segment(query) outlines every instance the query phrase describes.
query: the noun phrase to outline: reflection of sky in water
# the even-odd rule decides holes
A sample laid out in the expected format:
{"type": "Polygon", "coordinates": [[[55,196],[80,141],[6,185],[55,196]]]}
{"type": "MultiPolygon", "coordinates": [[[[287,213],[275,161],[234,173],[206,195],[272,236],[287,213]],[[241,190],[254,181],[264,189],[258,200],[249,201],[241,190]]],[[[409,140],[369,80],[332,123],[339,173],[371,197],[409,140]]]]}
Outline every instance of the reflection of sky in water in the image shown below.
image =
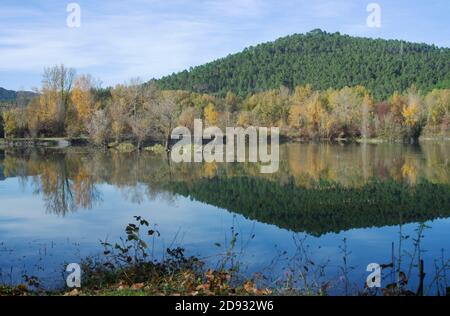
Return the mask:
{"type": "MultiPolygon", "coordinates": [[[[45,206],[41,196],[33,193],[33,187],[21,185],[17,178],[10,178],[0,183],[0,259],[1,277],[3,282],[18,281],[24,270],[30,275],[40,276],[48,284],[55,280],[61,283],[63,263],[77,262],[86,256],[101,253],[100,240],[116,241],[123,234],[125,225],[133,220],[133,216],[139,215],[158,225],[158,229],[162,235],[159,250],[169,247],[182,246],[189,250],[187,254],[210,258],[211,262],[217,261],[215,255],[221,251],[214,243],[225,244],[226,238],[230,236],[230,227],[234,225],[241,238],[241,242],[245,243],[253,233],[257,236],[246,246],[244,259],[248,264],[248,272],[263,270],[276,256],[277,250],[294,252],[293,233],[273,226],[250,221],[239,215],[235,216],[228,211],[179,197],[171,201],[160,198],[150,200],[146,198],[139,204],[131,202],[123,191],[109,185],[97,185],[102,201],[91,210],[79,210],[64,217],[46,213],[45,206]]],[[[338,266],[342,264],[342,254],[339,247],[343,245],[343,239],[348,238],[349,265],[356,267],[350,274],[352,281],[362,286],[368,273],[364,269],[370,262],[389,263],[391,255],[391,243],[398,245],[399,235],[399,227],[387,227],[368,229],[356,229],[338,234],[327,234],[317,238],[308,236],[305,243],[310,246],[310,257],[317,263],[323,263],[329,260],[328,277],[337,280],[338,266]]],[[[426,250],[424,257],[429,277],[435,273],[431,267],[433,260],[440,257],[442,249],[448,251],[450,247],[450,219],[443,219],[428,223],[432,228],[425,231],[422,249],[426,250]]],[[[404,248],[411,249],[417,223],[403,226],[403,234],[412,236],[405,243],[404,248]]],[[[413,275],[412,283],[417,284],[417,277],[413,275]]],[[[280,263],[277,269],[282,269],[284,264],[280,263]]],[[[301,239],[305,234],[296,234],[301,239]]]]}

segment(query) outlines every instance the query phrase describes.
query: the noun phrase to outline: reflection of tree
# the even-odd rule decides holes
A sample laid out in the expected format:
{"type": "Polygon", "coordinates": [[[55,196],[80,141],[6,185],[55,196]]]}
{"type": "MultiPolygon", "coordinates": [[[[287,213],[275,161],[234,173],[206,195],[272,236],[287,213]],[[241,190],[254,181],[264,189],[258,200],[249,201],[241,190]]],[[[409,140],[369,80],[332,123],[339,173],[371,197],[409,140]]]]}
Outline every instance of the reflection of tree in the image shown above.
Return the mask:
{"type": "Polygon", "coordinates": [[[83,166],[82,156],[71,156],[64,152],[52,151],[44,152],[23,150],[18,152],[8,153],[3,161],[8,176],[17,176],[25,185],[28,181],[34,186],[36,194],[41,194],[45,203],[47,211],[56,214],[63,216],[80,208],[91,209],[100,198],[100,194],[95,186],[94,180],[83,166]]]}
{"type": "MultiPolygon", "coordinates": [[[[280,172],[273,174],[260,175],[260,166],[249,163],[223,164],[172,163],[167,158],[146,153],[121,154],[114,151],[105,151],[86,148],[71,148],[64,150],[7,150],[4,157],[0,157],[0,164],[6,177],[18,177],[23,184],[31,183],[43,197],[49,212],[64,215],[80,208],[91,209],[101,200],[101,194],[97,188],[98,184],[109,184],[119,189],[127,199],[134,203],[140,203],[147,198],[161,197],[170,202],[178,192],[206,202],[232,210],[256,219],[296,230],[306,229],[306,218],[312,226],[308,229],[318,232],[371,225],[394,224],[399,216],[397,210],[403,207],[395,195],[409,194],[410,190],[424,190],[436,185],[436,194],[450,194],[446,189],[450,181],[450,162],[447,154],[450,150],[450,144],[424,144],[420,147],[397,145],[369,145],[331,146],[327,144],[285,144],[280,149],[280,172]],[[368,218],[367,207],[377,216],[368,218]],[[377,179],[379,184],[375,187],[373,179],[377,179]],[[333,191],[329,186],[330,182],[334,187],[333,191]],[[361,201],[355,198],[361,194],[361,201]],[[317,223],[311,224],[314,217],[317,223]]],[[[421,191],[419,196],[428,201],[427,205],[419,204],[425,201],[419,201],[416,207],[408,206],[411,221],[432,218],[448,214],[431,201],[441,198],[421,191]],[[431,210],[428,216],[422,212],[427,209],[431,210]]]]}
{"type": "Polygon", "coordinates": [[[407,146],[400,144],[364,145],[332,146],[325,144],[295,144],[283,146],[281,152],[281,160],[288,162],[289,167],[287,172],[295,178],[297,185],[307,185],[311,181],[322,179],[333,181],[349,186],[359,186],[364,184],[370,179],[375,177],[381,179],[394,179],[398,181],[405,181],[414,182],[421,178],[427,179],[434,182],[445,183],[450,182],[450,164],[448,156],[450,149],[450,143],[436,144],[425,144],[418,146],[407,146]]]}
{"type": "Polygon", "coordinates": [[[46,165],[43,167],[41,172],[39,189],[44,196],[44,200],[48,211],[55,214],[64,215],[75,210],[75,203],[72,191],[72,185],[68,178],[66,166],[64,160],[58,160],[54,165],[46,165]]]}
{"type": "Polygon", "coordinates": [[[403,178],[408,179],[409,183],[415,184],[417,181],[417,162],[416,160],[411,158],[412,157],[405,157],[405,161],[402,168],[402,172],[403,178]]]}
{"type": "Polygon", "coordinates": [[[80,167],[79,171],[74,178],[73,183],[73,189],[75,197],[75,205],[82,208],[87,209],[92,209],[96,201],[100,200],[100,192],[97,190],[95,185],[91,176],[84,167],[80,167]]]}

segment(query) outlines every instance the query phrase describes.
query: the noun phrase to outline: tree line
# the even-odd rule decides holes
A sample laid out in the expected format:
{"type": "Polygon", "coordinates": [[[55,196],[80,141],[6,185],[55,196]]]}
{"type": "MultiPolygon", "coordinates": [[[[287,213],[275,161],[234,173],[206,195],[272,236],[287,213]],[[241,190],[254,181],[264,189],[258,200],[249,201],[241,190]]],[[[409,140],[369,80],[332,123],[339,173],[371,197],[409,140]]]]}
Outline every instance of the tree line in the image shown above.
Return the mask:
{"type": "Polygon", "coordinates": [[[87,137],[96,145],[133,141],[139,149],[149,140],[160,141],[168,148],[171,131],[177,126],[184,126],[193,129],[194,119],[202,119],[206,125],[223,127],[232,126],[279,126],[283,136],[308,140],[347,138],[380,138],[390,140],[405,140],[416,139],[422,135],[448,135],[450,128],[450,89],[437,89],[424,93],[414,85],[402,92],[395,92],[384,101],[377,101],[369,89],[362,86],[345,87],[337,89],[315,90],[310,84],[297,86],[293,89],[284,86],[242,97],[230,91],[224,96],[181,90],[162,90],[153,82],[144,83],[138,79],[109,88],[104,88],[90,75],[76,75],[75,70],[61,65],[45,69],[41,87],[35,97],[23,105],[3,107],[0,123],[6,138],[23,137],[35,138],[44,137],[87,137]]]}

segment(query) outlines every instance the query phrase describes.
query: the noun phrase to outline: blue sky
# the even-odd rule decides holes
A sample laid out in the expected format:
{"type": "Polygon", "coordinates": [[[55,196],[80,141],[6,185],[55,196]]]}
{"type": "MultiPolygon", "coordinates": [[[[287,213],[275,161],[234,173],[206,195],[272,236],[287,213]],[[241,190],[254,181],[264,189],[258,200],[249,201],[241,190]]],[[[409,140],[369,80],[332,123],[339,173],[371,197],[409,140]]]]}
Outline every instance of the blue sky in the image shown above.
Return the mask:
{"type": "Polygon", "coordinates": [[[450,47],[450,0],[334,0],[166,0],[68,0],[25,0],[21,1],[0,0],[0,87],[11,89],[30,89],[40,85],[43,67],[61,63],[76,68],[78,73],[90,73],[103,82],[103,86],[113,85],[138,77],[146,80],[175,72],[237,52],[246,47],[294,33],[304,33],[316,28],[358,36],[404,40],[427,43],[450,47]],[[368,28],[366,22],[368,14],[366,7],[371,1],[381,5],[382,28],[368,28]],[[66,7],[70,2],[77,2],[81,8],[81,28],[68,28],[66,22],[67,16],[66,7]]]}

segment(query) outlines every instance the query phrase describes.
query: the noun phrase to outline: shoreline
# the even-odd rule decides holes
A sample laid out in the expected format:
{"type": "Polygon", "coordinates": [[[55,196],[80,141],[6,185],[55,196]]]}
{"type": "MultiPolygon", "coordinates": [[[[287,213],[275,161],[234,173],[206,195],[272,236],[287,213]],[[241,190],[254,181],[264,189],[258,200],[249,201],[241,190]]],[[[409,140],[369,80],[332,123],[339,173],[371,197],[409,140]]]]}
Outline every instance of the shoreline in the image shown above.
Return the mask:
{"type": "MultiPolygon", "coordinates": [[[[61,149],[70,147],[87,146],[92,144],[85,138],[77,138],[55,137],[53,138],[39,138],[35,139],[29,138],[14,138],[10,139],[0,138],[0,149],[19,148],[46,148],[61,149]]],[[[280,136],[280,143],[305,143],[303,144],[311,143],[352,144],[369,144],[373,145],[390,144],[419,144],[423,142],[445,142],[450,141],[450,136],[423,136],[414,142],[413,143],[402,140],[389,140],[380,138],[358,139],[343,138],[329,139],[322,139],[314,140],[284,136],[280,136]]],[[[133,142],[124,142],[128,144],[133,142]]],[[[157,142],[156,144],[161,144],[157,142]]]]}

